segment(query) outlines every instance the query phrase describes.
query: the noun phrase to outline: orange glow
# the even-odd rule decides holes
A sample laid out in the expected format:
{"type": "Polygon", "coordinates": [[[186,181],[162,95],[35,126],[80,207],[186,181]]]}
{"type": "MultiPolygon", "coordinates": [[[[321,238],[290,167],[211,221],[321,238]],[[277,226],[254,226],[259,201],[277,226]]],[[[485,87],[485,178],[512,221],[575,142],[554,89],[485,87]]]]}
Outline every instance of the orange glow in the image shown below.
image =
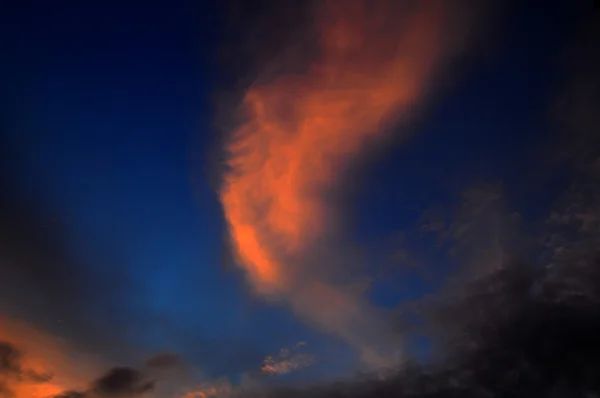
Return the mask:
{"type": "Polygon", "coordinates": [[[244,104],[249,120],[238,128],[228,146],[230,171],[225,177],[221,196],[233,243],[241,264],[248,272],[256,288],[263,293],[285,289],[286,268],[279,258],[284,255],[302,253],[310,242],[325,230],[328,212],[320,195],[337,176],[345,161],[359,152],[368,140],[379,135],[384,124],[408,111],[422,96],[437,58],[443,22],[443,3],[428,1],[427,5],[405,16],[393,14],[393,1],[325,1],[316,14],[320,25],[321,56],[302,76],[279,76],[267,85],[253,85],[245,95],[244,104]]]}
{"type": "Polygon", "coordinates": [[[230,383],[226,380],[221,380],[213,383],[208,383],[193,390],[183,394],[180,398],[204,398],[223,397],[231,395],[233,389],[230,383]]]}
{"type": "Polygon", "coordinates": [[[315,2],[315,23],[318,39],[318,55],[304,73],[263,77],[245,92],[242,108],[247,118],[233,133],[226,147],[229,170],[225,173],[220,195],[234,251],[255,290],[264,297],[274,297],[288,303],[292,309],[306,320],[325,331],[336,334],[360,351],[365,362],[381,364],[397,354],[381,347],[396,344],[397,339],[386,324],[359,295],[316,274],[328,266],[327,262],[316,264],[314,245],[320,238],[336,234],[336,211],[325,198],[331,198],[331,191],[350,162],[363,153],[366,145],[382,137],[393,124],[404,121],[423,101],[437,75],[446,64],[447,57],[457,51],[456,35],[465,27],[457,24],[449,7],[459,3],[448,0],[425,0],[416,2],[399,0],[323,0],[315,2]]]}
{"type": "Polygon", "coordinates": [[[0,341],[8,342],[23,353],[20,365],[23,370],[41,375],[51,375],[48,381],[7,380],[7,384],[14,393],[14,398],[47,398],[69,389],[79,388],[85,385],[98,370],[90,365],[89,361],[69,350],[63,342],[56,338],[33,328],[26,324],[13,320],[2,318],[0,322],[0,341]]]}
{"type": "Polygon", "coordinates": [[[22,383],[16,386],[13,390],[14,394],[14,398],[46,398],[51,397],[60,393],[64,391],[64,388],[51,382],[47,384],[38,384],[40,385],[28,384],[22,383]]]}

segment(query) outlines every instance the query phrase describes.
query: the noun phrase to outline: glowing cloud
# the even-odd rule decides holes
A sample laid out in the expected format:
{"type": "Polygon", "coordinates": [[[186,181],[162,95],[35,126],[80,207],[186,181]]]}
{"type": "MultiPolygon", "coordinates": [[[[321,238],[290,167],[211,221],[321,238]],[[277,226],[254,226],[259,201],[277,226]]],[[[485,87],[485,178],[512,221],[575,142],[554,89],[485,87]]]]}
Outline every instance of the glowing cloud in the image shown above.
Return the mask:
{"type": "Polygon", "coordinates": [[[191,391],[185,393],[179,398],[201,398],[222,397],[231,395],[234,389],[229,381],[225,379],[213,382],[208,382],[191,391]]]}
{"type": "Polygon", "coordinates": [[[261,370],[264,373],[274,375],[282,375],[293,372],[312,365],[315,361],[315,356],[297,351],[301,348],[307,345],[303,342],[299,342],[296,346],[289,348],[284,348],[275,356],[268,356],[264,361],[261,370]]]}
{"type": "Polygon", "coordinates": [[[319,273],[312,251],[318,240],[336,232],[336,212],[324,198],[350,161],[361,155],[366,144],[381,137],[391,124],[402,120],[422,102],[438,72],[446,66],[447,56],[455,52],[458,27],[451,1],[344,0],[317,2],[314,15],[319,41],[318,55],[303,74],[271,76],[251,86],[245,95],[242,105],[248,120],[237,128],[227,145],[229,171],[224,176],[220,197],[229,227],[230,237],[239,263],[245,270],[256,291],[266,297],[287,301],[298,314],[325,331],[339,335],[360,351],[366,361],[380,365],[395,355],[388,349],[382,353],[374,347],[394,339],[391,332],[362,299],[319,273]]]}
{"type": "Polygon", "coordinates": [[[11,365],[8,372],[0,370],[0,389],[3,388],[15,398],[47,398],[58,394],[67,389],[78,388],[86,383],[91,374],[97,373],[97,367],[90,359],[68,348],[65,343],[58,339],[23,323],[2,317],[0,321],[0,342],[5,347],[4,354],[0,354],[11,360],[1,361],[11,365]]]}

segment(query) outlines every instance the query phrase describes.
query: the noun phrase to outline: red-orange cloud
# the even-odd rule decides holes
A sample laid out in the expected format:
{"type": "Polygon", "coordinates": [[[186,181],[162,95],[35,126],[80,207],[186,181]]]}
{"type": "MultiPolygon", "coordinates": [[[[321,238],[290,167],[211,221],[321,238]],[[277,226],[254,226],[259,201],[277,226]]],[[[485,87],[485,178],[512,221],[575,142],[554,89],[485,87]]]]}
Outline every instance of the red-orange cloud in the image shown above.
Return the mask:
{"type": "Polygon", "coordinates": [[[77,389],[82,387],[97,373],[100,366],[90,358],[72,349],[65,342],[57,338],[21,322],[3,317],[0,320],[0,342],[7,342],[22,354],[19,360],[19,367],[28,374],[46,375],[51,376],[44,380],[37,378],[8,377],[5,381],[6,386],[14,394],[14,398],[47,398],[69,389],[77,389]]]}
{"type": "Polygon", "coordinates": [[[367,304],[339,286],[311,273],[315,268],[306,264],[312,245],[327,233],[335,233],[334,211],[323,198],[349,161],[360,155],[366,144],[379,138],[389,125],[404,118],[421,103],[450,52],[448,36],[456,27],[451,1],[426,0],[418,2],[391,0],[334,0],[316,2],[315,19],[319,40],[319,55],[303,74],[273,76],[250,87],[242,102],[248,120],[238,127],[227,145],[229,171],[225,174],[220,196],[229,226],[231,240],[240,265],[245,269],[252,284],[258,293],[288,301],[301,316],[327,331],[338,334],[370,356],[376,356],[368,346],[382,334],[354,331],[368,323],[370,328],[379,327],[367,304]]]}

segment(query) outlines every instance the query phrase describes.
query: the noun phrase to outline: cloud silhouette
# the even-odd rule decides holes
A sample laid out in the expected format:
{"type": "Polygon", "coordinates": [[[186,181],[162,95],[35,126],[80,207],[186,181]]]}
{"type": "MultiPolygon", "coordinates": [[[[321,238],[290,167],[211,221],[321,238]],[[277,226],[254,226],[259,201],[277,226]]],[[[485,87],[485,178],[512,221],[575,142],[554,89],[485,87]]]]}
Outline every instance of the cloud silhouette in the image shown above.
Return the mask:
{"type": "Polygon", "coordinates": [[[128,367],[116,367],[111,369],[104,375],[93,382],[88,390],[84,391],[66,391],[54,396],[53,398],[99,398],[103,397],[110,398],[130,397],[139,396],[151,391],[154,389],[155,382],[147,380],[144,374],[138,370],[128,367]]]}

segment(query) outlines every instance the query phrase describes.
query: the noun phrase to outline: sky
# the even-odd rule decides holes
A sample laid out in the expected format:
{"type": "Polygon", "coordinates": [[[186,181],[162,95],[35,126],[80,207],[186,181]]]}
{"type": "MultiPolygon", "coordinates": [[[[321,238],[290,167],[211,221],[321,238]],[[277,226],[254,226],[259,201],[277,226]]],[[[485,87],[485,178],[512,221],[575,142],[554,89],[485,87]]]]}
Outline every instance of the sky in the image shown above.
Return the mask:
{"type": "MultiPolygon", "coordinates": [[[[544,251],[519,234],[538,234],[569,181],[555,155],[567,146],[554,118],[567,107],[555,108],[572,74],[575,44],[591,14],[594,2],[440,2],[429,0],[413,7],[383,0],[369,19],[358,1],[351,7],[335,1],[311,14],[310,2],[147,2],[143,8],[131,2],[13,2],[2,15],[4,91],[2,95],[2,209],[0,265],[0,340],[17,341],[35,355],[41,343],[54,358],[69,358],[69,352],[86,353],[75,373],[64,359],[62,387],[80,389],[111,365],[142,367],[151,375],[160,370],[145,359],[167,351],[186,372],[173,376],[176,385],[225,380],[226,385],[245,383],[291,383],[343,377],[408,357],[426,361],[432,349],[429,340],[401,334],[389,319],[405,304],[437,291],[452,273],[482,272],[481,256],[501,262],[507,252],[542,259],[544,251]]],[[[147,392],[135,373],[131,395],[147,392]]]]}

